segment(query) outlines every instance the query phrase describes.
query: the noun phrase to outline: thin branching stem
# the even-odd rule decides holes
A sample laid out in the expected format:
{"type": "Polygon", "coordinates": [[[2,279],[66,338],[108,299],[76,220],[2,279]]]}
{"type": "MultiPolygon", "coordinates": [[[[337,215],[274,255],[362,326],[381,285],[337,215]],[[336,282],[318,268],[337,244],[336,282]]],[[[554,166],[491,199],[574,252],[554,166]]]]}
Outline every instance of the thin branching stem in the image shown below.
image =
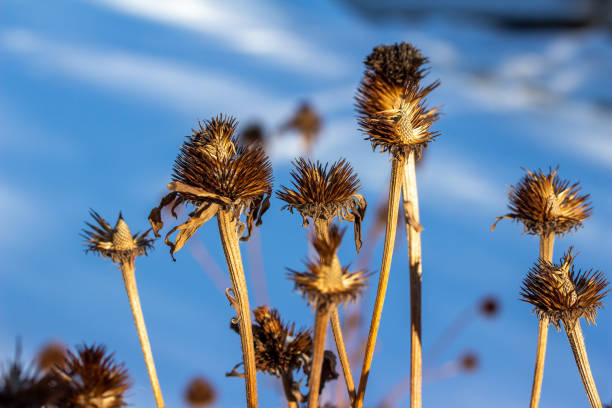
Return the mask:
{"type": "Polygon", "coordinates": [[[563,323],[580,375],[589,401],[592,408],[602,408],[602,404],[599,396],[596,387],[591,371],[585,346],[584,339],[579,320],[577,319],[567,321],[563,321],[563,323]]]}
{"type": "Polygon", "coordinates": [[[392,163],[389,194],[387,220],[385,238],[382,261],[375,303],[363,362],[357,395],[355,401],[354,408],[362,408],[364,401],[365,391],[370,370],[383,308],[389,276],[397,228],[397,220],[403,173],[404,160],[393,158],[392,163]]]}
{"type": "Polygon", "coordinates": [[[236,229],[236,222],[229,211],[221,209],[217,215],[219,231],[229,271],[235,297],[239,312],[238,319],[243,356],[244,365],[247,407],[249,408],[257,408],[257,402],[256,368],[255,361],[254,344],[247,288],[236,229]]]}
{"type": "MultiPolygon", "coordinates": [[[[547,344],[547,339],[549,328],[549,320],[547,316],[543,315],[540,319],[539,323],[537,349],[530,404],[530,408],[537,408],[539,404],[545,363],[545,359],[547,344]]],[[[554,233],[548,233],[548,234],[540,236],[539,245],[539,255],[541,260],[552,262],[555,237],[554,233]]]]}
{"type": "Polygon", "coordinates": [[[281,377],[283,388],[287,402],[289,408],[299,408],[298,400],[297,401],[293,392],[292,386],[294,382],[292,371],[284,372],[281,377]]]}
{"type": "Polygon", "coordinates": [[[135,268],[133,260],[126,262],[122,262],[120,266],[122,273],[127,294],[139,337],[148,373],[155,399],[157,408],[164,408],[165,406],[158,378],[151,348],[143,315],[138,292],[135,275],[135,268]]]}
{"type": "Polygon", "coordinates": [[[320,389],[322,367],[325,349],[325,344],[329,319],[329,305],[319,305],[317,308],[315,318],[314,331],[313,352],[312,357],[310,378],[308,386],[309,390],[308,408],[319,408],[319,402],[318,404],[320,389]]]}
{"type": "Polygon", "coordinates": [[[415,163],[415,154],[413,150],[409,155],[403,169],[403,179],[402,188],[404,215],[407,235],[410,275],[411,345],[411,381],[410,385],[411,397],[411,408],[420,408],[422,404],[421,392],[422,388],[422,354],[421,331],[422,266],[421,257],[421,233],[415,163]]]}

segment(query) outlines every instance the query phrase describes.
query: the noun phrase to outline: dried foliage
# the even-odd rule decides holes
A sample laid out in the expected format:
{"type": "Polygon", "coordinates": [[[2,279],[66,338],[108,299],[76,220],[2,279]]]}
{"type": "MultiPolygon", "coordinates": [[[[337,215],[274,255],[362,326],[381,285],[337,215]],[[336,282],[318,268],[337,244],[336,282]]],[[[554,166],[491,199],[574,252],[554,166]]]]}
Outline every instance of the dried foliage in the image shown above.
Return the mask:
{"type": "Polygon", "coordinates": [[[342,267],[335,255],[342,239],[343,233],[334,224],[330,229],[327,237],[317,236],[312,243],[318,255],[318,260],[306,262],[307,272],[300,272],[289,269],[288,277],[295,283],[295,288],[313,305],[317,308],[329,305],[338,305],[350,300],[354,301],[363,292],[368,274],[363,271],[348,272],[348,267],[342,267]]]}
{"type": "Polygon", "coordinates": [[[136,256],[142,255],[146,255],[148,250],[152,249],[152,242],[155,240],[147,238],[150,230],[132,235],[128,226],[120,213],[114,228],[109,225],[97,212],[90,210],[90,214],[97,225],[88,222],[84,223],[90,228],[83,230],[81,236],[86,240],[86,252],[92,252],[101,255],[105,258],[109,257],[113,262],[122,263],[128,263],[133,262],[136,256]]]}
{"type": "Polygon", "coordinates": [[[62,365],[54,367],[54,377],[67,389],[60,399],[59,406],[66,408],[119,408],[127,405],[123,398],[130,385],[128,374],[123,364],[116,364],[112,354],[108,355],[104,346],[98,345],[83,345],[77,347],[76,354],[68,351],[62,365]]]}
{"type": "Polygon", "coordinates": [[[317,162],[313,162],[307,159],[299,158],[294,163],[295,169],[291,171],[292,181],[292,189],[281,185],[281,190],[277,192],[277,196],[287,203],[280,209],[288,209],[291,213],[296,209],[303,217],[303,226],[309,226],[309,218],[313,220],[322,219],[330,222],[334,217],[354,223],[355,244],[358,252],[361,247],[361,225],[366,212],[367,204],[363,196],[358,193],[360,182],[352,167],[344,158],[334,162],[331,166],[317,162]]]}
{"type": "Polygon", "coordinates": [[[508,219],[524,223],[524,233],[536,235],[545,235],[551,233],[559,235],[564,235],[581,227],[583,221],[591,215],[592,207],[588,201],[589,195],[580,195],[579,183],[570,184],[568,180],[561,180],[557,175],[558,167],[554,170],[550,169],[547,175],[541,169],[534,172],[525,169],[527,174],[522,178],[516,186],[512,186],[508,196],[510,213],[497,218],[491,229],[492,231],[501,219],[508,219]]]}
{"type": "Polygon", "coordinates": [[[216,398],[216,392],[213,386],[204,378],[199,376],[193,378],[188,384],[185,390],[184,397],[186,404],[193,408],[201,408],[213,404],[216,398]]]}
{"type": "Polygon", "coordinates": [[[575,271],[573,265],[574,257],[571,247],[561,260],[560,265],[541,260],[533,266],[522,284],[521,293],[522,300],[535,306],[535,311],[540,318],[547,316],[559,331],[561,322],[568,323],[583,317],[590,323],[594,323],[597,313],[597,309],[603,305],[602,299],[609,290],[605,290],[608,284],[603,273],[599,271],[575,271]]]}
{"type": "Polygon", "coordinates": [[[237,140],[234,136],[236,122],[233,118],[220,115],[200,125],[201,130],[188,137],[182,147],[174,165],[173,182],[168,184],[168,189],[172,192],[163,197],[159,205],[151,211],[149,218],[156,237],[163,226],[161,211],[164,207],[169,207],[173,216],[177,219],[176,208],[182,204],[194,205],[195,210],[190,213],[187,221],[171,229],[166,235],[165,242],[170,248],[171,255],[183,247],[186,242],[203,224],[209,220],[221,209],[230,212],[239,225],[239,234],[243,233],[245,226],[248,232],[240,239],[248,241],[253,225],[261,225],[261,216],[269,207],[269,201],[272,189],[272,169],[268,158],[261,147],[251,147],[237,146],[237,140]],[[177,230],[178,234],[174,243],[168,238],[177,230]],[[246,225],[239,221],[242,214],[246,215],[246,225]]]}

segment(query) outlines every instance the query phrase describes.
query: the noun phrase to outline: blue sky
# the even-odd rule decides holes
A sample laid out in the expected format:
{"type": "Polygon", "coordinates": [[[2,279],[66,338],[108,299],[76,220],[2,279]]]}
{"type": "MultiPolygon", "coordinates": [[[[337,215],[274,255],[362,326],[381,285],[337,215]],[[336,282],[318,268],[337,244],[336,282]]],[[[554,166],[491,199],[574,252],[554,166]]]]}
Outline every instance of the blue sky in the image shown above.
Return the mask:
{"type": "MultiPolygon", "coordinates": [[[[345,156],[355,167],[370,205],[365,232],[390,172],[387,156],[373,153],[357,129],[352,100],[362,73],[362,60],[376,44],[410,41],[431,58],[431,79],[439,78],[443,84],[430,96],[430,106],[441,105],[444,113],[436,127],[442,134],[430,147],[418,174],[423,231],[424,293],[423,341],[425,349],[460,312],[488,293],[497,295],[503,302],[502,314],[493,322],[476,319],[437,362],[424,362],[429,369],[472,349],[481,356],[481,368],[475,373],[425,385],[424,402],[427,406],[502,407],[524,406],[529,397],[538,322],[527,305],[517,300],[521,280],[537,256],[537,239],[521,234],[521,226],[502,222],[494,233],[488,232],[494,217],[505,213],[507,189],[523,175],[521,167],[533,169],[559,165],[561,177],[581,182],[584,191],[590,193],[595,211],[582,230],[557,242],[555,260],[572,244],[580,251],[576,266],[612,271],[612,193],[612,83],[612,41],[609,33],[595,29],[572,32],[509,33],[467,19],[432,15],[408,22],[373,23],[341,3],[162,0],[21,1],[5,0],[0,7],[1,94],[0,109],[0,358],[11,357],[18,334],[29,357],[46,341],[58,338],[67,344],[102,341],[129,367],[135,383],[128,400],[136,407],[153,407],[153,399],[119,271],[110,262],[85,254],[78,234],[91,206],[112,222],[121,209],[133,231],[147,228],[147,214],[163,194],[179,145],[197,122],[222,112],[235,115],[243,124],[260,119],[273,133],[303,100],[310,100],[323,116],[324,127],[312,157],[329,162],[345,156]]],[[[208,275],[216,270],[222,285],[229,285],[214,221],[199,231],[193,244],[180,251],[174,264],[161,240],[151,256],[137,260],[137,275],[144,312],[167,405],[180,407],[183,386],[194,373],[207,376],[220,391],[219,407],[242,407],[243,383],[223,375],[241,359],[238,337],[227,328],[233,311],[208,275]],[[204,261],[208,276],[198,263],[203,245],[213,259],[204,261]]],[[[307,251],[299,216],[280,211],[281,203],[275,199],[254,242],[242,245],[254,306],[264,301],[260,278],[252,278],[259,241],[271,305],[300,326],[311,325],[313,315],[285,277],[285,267],[300,268],[307,251]]],[[[408,374],[408,277],[404,236],[401,231],[366,401],[374,407],[394,382],[408,374]]],[[[551,329],[541,407],[577,407],[587,403],[565,336],[551,329]]],[[[612,401],[612,314],[609,308],[600,311],[597,328],[583,324],[593,371],[602,399],[612,401]]],[[[290,161],[301,151],[298,135],[274,135],[270,149],[276,188],[289,181],[290,161]]],[[[261,406],[280,406],[277,380],[259,376],[261,406]]],[[[341,249],[341,260],[354,261],[354,245],[348,239],[341,249]]],[[[375,271],[382,251],[378,242],[371,268],[375,271]]],[[[363,304],[370,315],[373,296],[369,291],[363,304]]]]}

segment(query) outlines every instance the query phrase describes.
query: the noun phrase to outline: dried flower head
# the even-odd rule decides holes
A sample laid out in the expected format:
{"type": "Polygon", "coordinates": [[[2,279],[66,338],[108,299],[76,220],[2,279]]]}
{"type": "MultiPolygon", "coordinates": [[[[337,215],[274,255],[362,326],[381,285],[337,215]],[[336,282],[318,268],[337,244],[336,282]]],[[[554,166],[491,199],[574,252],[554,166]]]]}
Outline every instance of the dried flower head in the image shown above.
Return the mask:
{"type": "Polygon", "coordinates": [[[479,308],[480,313],[484,316],[488,318],[492,318],[496,317],[499,313],[500,309],[500,303],[498,298],[494,296],[487,296],[480,301],[479,308]]]}
{"type": "MultiPolygon", "coordinates": [[[[321,368],[321,374],[320,381],[319,394],[321,394],[327,382],[335,380],[339,377],[339,373],[337,371],[337,360],[336,356],[333,352],[329,350],[324,350],[323,362],[321,368]]],[[[310,359],[309,363],[304,365],[304,371],[308,379],[307,383],[310,383],[310,377],[312,373],[311,368],[312,362],[310,359]]]]}
{"type": "Polygon", "coordinates": [[[21,362],[21,345],[18,341],[16,349],[16,355],[13,361],[6,366],[0,364],[0,407],[15,408],[39,408],[42,406],[52,406],[57,403],[62,391],[59,385],[41,370],[32,365],[26,367],[21,362]]]}
{"type": "Polygon", "coordinates": [[[232,118],[221,115],[204,123],[202,130],[187,138],[181,149],[174,166],[173,181],[167,185],[171,193],[163,197],[159,205],[151,211],[149,218],[156,237],[163,226],[161,211],[164,207],[169,207],[173,216],[177,217],[175,210],[180,204],[192,204],[196,209],[189,214],[189,218],[186,222],[175,227],[167,233],[165,241],[170,247],[171,256],[178,251],[195,232],[221,209],[231,212],[240,229],[240,235],[246,226],[247,232],[241,239],[248,240],[254,223],[260,226],[262,214],[269,208],[269,200],[272,189],[272,169],[268,158],[260,147],[249,148],[237,145],[237,139],[233,136],[237,122],[232,118]],[[179,230],[175,242],[170,241],[169,236],[179,230]],[[239,221],[243,212],[246,216],[246,225],[239,221]]]}
{"type": "Polygon", "coordinates": [[[41,348],[37,355],[36,360],[37,366],[42,370],[46,372],[50,370],[57,365],[62,363],[64,360],[66,352],[66,349],[64,345],[58,342],[50,342],[41,348]]]}
{"type": "Polygon", "coordinates": [[[129,388],[129,379],[127,371],[123,364],[117,364],[114,360],[112,354],[107,355],[104,346],[98,345],[87,346],[83,345],[77,347],[77,353],[67,352],[63,364],[54,368],[56,378],[68,388],[59,405],[64,408],[117,408],[127,406],[123,396],[129,388]]]}
{"type": "Polygon", "coordinates": [[[590,323],[594,323],[597,313],[597,309],[603,305],[602,299],[608,291],[606,288],[608,284],[603,273],[599,271],[581,271],[575,272],[573,262],[575,257],[570,246],[569,250],[561,259],[560,265],[541,260],[533,266],[522,284],[521,293],[522,300],[535,306],[535,311],[540,318],[547,316],[556,328],[560,329],[560,322],[568,323],[583,317],[590,323]]]}
{"type": "Polygon", "coordinates": [[[359,180],[352,167],[344,158],[335,162],[330,166],[324,165],[318,161],[314,163],[308,159],[300,158],[293,163],[295,168],[291,173],[292,179],[292,189],[281,185],[281,190],[277,192],[277,196],[287,203],[280,209],[287,209],[291,212],[297,210],[302,216],[304,226],[309,226],[309,217],[314,221],[321,219],[330,221],[335,217],[354,223],[355,244],[358,252],[362,244],[361,237],[361,224],[366,212],[367,204],[365,199],[358,191],[360,187],[359,180]]]}
{"type": "Polygon", "coordinates": [[[509,205],[510,213],[497,218],[491,229],[492,231],[501,219],[509,219],[522,222],[524,226],[524,233],[536,235],[545,235],[551,233],[559,235],[564,235],[581,227],[583,221],[591,215],[592,208],[588,201],[589,195],[580,195],[579,183],[570,184],[568,180],[562,180],[557,176],[558,166],[554,171],[550,168],[548,174],[544,174],[542,170],[533,172],[525,170],[527,174],[522,178],[516,186],[512,186],[509,195],[509,205]]]}
{"type": "Polygon", "coordinates": [[[109,257],[113,262],[124,263],[133,262],[136,256],[142,255],[146,255],[148,250],[152,248],[153,239],[148,239],[147,236],[150,230],[132,235],[127,224],[120,213],[114,228],[109,225],[97,212],[90,210],[90,214],[97,224],[85,223],[89,228],[89,230],[84,229],[81,235],[86,240],[86,252],[94,252],[105,257],[109,257]]]}
{"type": "Polygon", "coordinates": [[[188,384],[185,390],[184,397],[186,404],[193,408],[200,408],[213,404],[216,398],[216,392],[213,386],[204,378],[199,376],[193,378],[188,384]]]}
{"type": "Polygon", "coordinates": [[[343,234],[335,224],[329,228],[328,236],[317,236],[312,243],[318,255],[318,260],[306,262],[307,272],[300,272],[289,269],[288,277],[295,283],[295,288],[307,298],[309,304],[314,304],[317,308],[329,305],[338,305],[350,300],[356,300],[357,296],[362,294],[368,276],[364,271],[348,272],[348,267],[342,267],[336,255],[336,251],[340,245],[343,234]]]}
{"type": "Polygon", "coordinates": [[[240,135],[240,142],[246,146],[252,148],[263,147],[265,143],[264,132],[263,128],[261,124],[256,122],[250,124],[243,129],[240,135]]]}
{"type": "Polygon", "coordinates": [[[281,131],[292,129],[297,131],[303,136],[307,151],[311,150],[313,144],[321,129],[322,121],[320,117],[310,103],[306,102],[302,102],[295,113],[281,129],[281,131]]]}
{"type": "Polygon", "coordinates": [[[408,82],[418,83],[425,75],[427,70],[422,67],[429,61],[417,48],[410,44],[402,41],[401,43],[392,45],[381,45],[374,47],[370,55],[367,56],[364,63],[369,70],[384,78],[389,82],[399,87],[404,87],[408,82]]]}
{"type": "MultiPolygon", "coordinates": [[[[276,376],[281,376],[286,373],[299,369],[308,358],[312,350],[311,329],[295,331],[295,324],[288,325],[283,323],[277,310],[271,309],[264,305],[257,308],[253,311],[256,323],[252,325],[254,339],[256,364],[257,370],[276,376]]],[[[239,376],[235,369],[243,363],[236,366],[228,376],[239,376]]],[[[232,330],[239,332],[236,322],[232,321],[232,330]]]]}
{"type": "Polygon", "coordinates": [[[478,368],[479,362],[478,356],[474,353],[470,352],[466,352],[461,358],[459,362],[460,367],[463,371],[468,372],[474,371],[478,368]]]}

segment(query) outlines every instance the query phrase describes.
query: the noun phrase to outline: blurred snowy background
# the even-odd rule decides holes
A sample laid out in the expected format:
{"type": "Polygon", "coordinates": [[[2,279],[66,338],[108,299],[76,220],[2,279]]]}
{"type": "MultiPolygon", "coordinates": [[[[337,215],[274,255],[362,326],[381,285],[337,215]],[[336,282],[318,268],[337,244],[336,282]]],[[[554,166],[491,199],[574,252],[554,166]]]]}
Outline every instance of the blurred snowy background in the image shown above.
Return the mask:
{"type": "MultiPolygon", "coordinates": [[[[79,234],[91,206],[112,222],[121,209],[132,230],[148,229],[147,216],[164,192],[178,148],[198,121],[222,112],[234,115],[245,125],[258,120],[271,135],[269,147],[275,170],[275,189],[289,181],[290,162],[303,149],[298,133],[279,135],[277,130],[303,101],[309,101],[323,118],[322,133],[314,145],[313,158],[332,161],[345,156],[358,171],[369,206],[364,233],[369,231],[390,170],[387,156],[373,153],[357,129],[352,99],[362,74],[362,61],[375,45],[408,40],[432,60],[429,80],[440,79],[442,84],[429,98],[430,106],[442,105],[444,114],[435,128],[442,134],[429,148],[418,174],[422,213],[424,272],[424,312],[423,339],[425,351],[458,315],[489,293],[502,300],[501,314],[494,321],[476,318],[436,361],[425,360],[424,406],[517,407],[528,404],[538,323],[529,306],[518,301],[519,283],[537,256],[537,238],[521,235],[521,226],[505,222],[489,233],[494,217],[505,213],[507,189],[523,175],[521,168],[534,169],[559,165],[561,177],[580,182],[593,201],[594,211],[582,230],[556,242],[555,261],[570,244],[580,251],[577,267],[602,269],[612,278],[612,14],[610,2],[561,0],[500,2],[436,0],[431,2],[350,0],[326,2],[163,0],[3,0],[0,4],[0,358],[5,361],[13,356],[16,336],[22,336],[27,359],[47,340],[56,339],[72,345],[85,341],[105,343],[129,368],[135,384],[128,399],[134,407],[153,407],[153,399],[120,272],[108,261],[85,255],[79,234]],[[434,382],[440,366],[469,350],[476,352],[481,362],[476,372],[434,382]]],[[[233,310],[215,285],[229,286],[215,222],[201,228],[192,244],[180,251],[174,264],[160,239],[153,254],[136,262],[142,304],[167,406],[182,406],[183,387],[194,374],[205,375],[219,391],[218,407],[243,407],[243,382],[223,375],[241,360],[238,336],[228,329],[233,310]]],[[[285,267],[300,268],[307,253],[300,217],[282,211],[276,198],[253,242],[241,246],[250,280],[252,306],[268,302],[300,327],[312,324],[312,313],[285,278],[285,267]],[[265,282],[255,271],[264,264],[265,282]]],[[[405,243],[401,229],[365,406],[376,407],[396,381],[409,373],[409,300],[405,243]]],[[[565,335],[550,330],[541,408],[584,407],[588,405],[565,335]]],[[[584,327],[592,368],[603,401],[612,401],[612,307],[602,310],[596,327],[584,327]]],[[[282,406],[276,379],[259,376],[261,407],[282,406]]],[[[347,238],[339,256],[346,262],[355,258],[353,244],[347,238]]],[[[376,270],[382,249],[379,241],[369,268],[376,270]]],[[[366,319],[371,314],[372,292],[364,300],[366,319]]],[[[323,402],[335,394],[334,383],[324,394],[323,402]]]]}

